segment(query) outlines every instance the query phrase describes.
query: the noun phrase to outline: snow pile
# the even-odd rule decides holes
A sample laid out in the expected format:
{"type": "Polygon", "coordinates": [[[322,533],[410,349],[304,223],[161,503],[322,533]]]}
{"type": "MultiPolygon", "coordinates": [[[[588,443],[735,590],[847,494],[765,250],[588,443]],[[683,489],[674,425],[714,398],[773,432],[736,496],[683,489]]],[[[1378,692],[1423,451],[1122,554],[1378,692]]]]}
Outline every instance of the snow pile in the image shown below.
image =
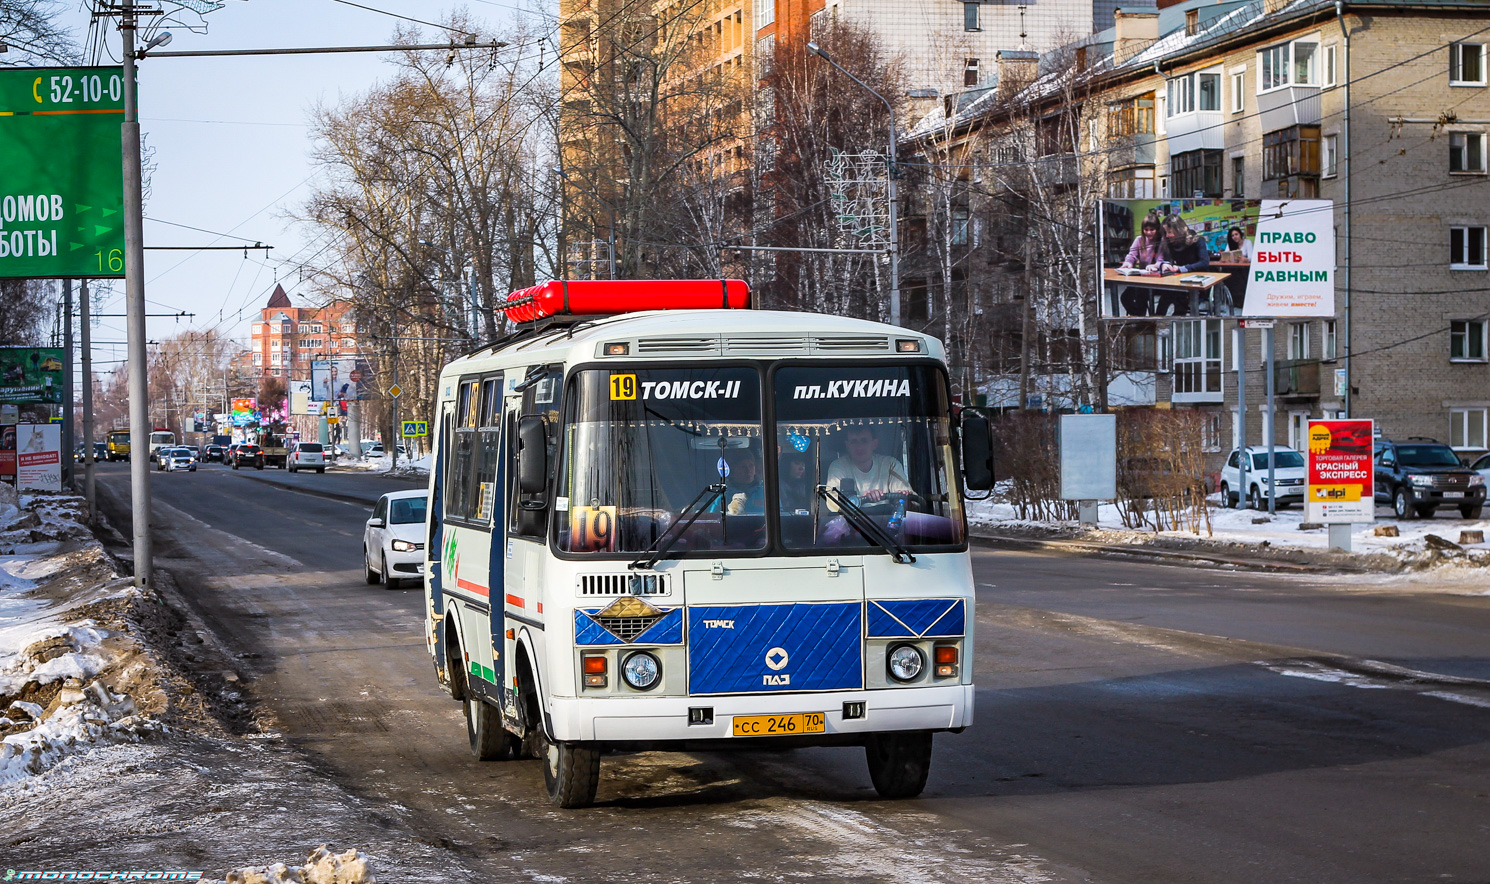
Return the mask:
{"type": "Polygon", "coordinates": [[[19,495],[15,488],[7,483],[0,482],[0,529],[6,528],[19,517],[20,513],[19,495]]]}
{"type": "Polygon", "coordinates": [[[354,848],[338,855],[322,844],[310,854],[305,865],[292,867],[279,863],[264,867],[247,867],[228,871],[224,884],[375,884],[375,879],[369,866],[366,855],[354,848]]]}
{"type": "MultiPolygon", "coordinates": [[[[996,495],[987,501],[968,501],[968,519],[975,533],[1036,533],[1116,544],[1152,544],[1159,540],[1239,548],[1308,551],[1323,551],[1329,548],[1328,528],[1306,524],[1301,505],[1278,510],[1273,516],[1263,511],[1220,507],[1219,495],[1212,495],[1209,512],[1212,532],[1209,536],[1188,531],[1135,530],[1124,526],[1117,506],[1108,502],[1099,505],[1097,526],[1081,526],[1074,522],[1021,520],[1016,517],[1015,508],[996,495]]],[[[1490,537],[1490,520],[1465,520],[1450,510],[1425,519],[1397,520],[1386,515],[1374,522],[1352,526],[1352,553],[1384,555],[1410,568],[1447,565],[1490,566],[1490,544],[1457,544],[1461,531],[1483,531],[1490,537]],[[1396,528],[1397,536],[1376,535],[1377,527],[1396,528]]]]}

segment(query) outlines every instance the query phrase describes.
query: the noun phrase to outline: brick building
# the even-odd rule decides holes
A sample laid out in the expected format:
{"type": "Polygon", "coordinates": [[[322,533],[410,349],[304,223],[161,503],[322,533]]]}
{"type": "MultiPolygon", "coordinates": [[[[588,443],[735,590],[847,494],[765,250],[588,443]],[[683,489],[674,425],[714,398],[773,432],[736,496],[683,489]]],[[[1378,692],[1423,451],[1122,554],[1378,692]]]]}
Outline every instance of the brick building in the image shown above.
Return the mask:
{"type": "MultiPolygon", "coordinates": [[[[1062,71],[1048,54],[1032,84],[1000,90],[998,72],[919,127],[920,146],[993,160],[979,167],[986,177],[1012,179],[1037,166],[1074,191],[1080,179],[1099,182],[1097,194],[1117,198],[1317,198],[1334,200],[1337,252],[1335,316],[1276,324],[1276,414],[1262,414],[1262,334],[1228,318],[1176,319],[1107,328],[1107,369],[1141,391],[1125,404],[1196,408],[1212,416],[1209,445],[1218,455],[1236,440],[1237,348],[1246,348],[1249,443],[1261,442],[1269,418],[1275,441],[1301,448],[1307,419],[1347,415],[1375,419],[1382,435],[1437,437],[1465,453],[1486,449],[1490,383],[1486,326],[1490,313],[1490,264],[1486,260],[1490,207],[1486,178],[1490,101],[1487,80],[1490,7],[1476,2],[1259,0],[1243,3],[1186,2],[1116,18],[1115,27],[1061,49],[1062,71]],[[1069,141],[1035,144],[1021,126],[1071,120],[1069,141]]],[[[964,271],[990,347],[983,387],[996,405],[1017,406],[1019,385],[1011,382],[1009,343],[1023,350],[1018,303],[1031,284],[1026,272],[972,249],[964,271]]],[[[1088,303],[1077,327],[1041,329],[1042,339],[1064,338],[1069,367],[1094,364],[1095,312],[1088,303]]],[[[971,188],[968,210],[992,239],[1008,206],[982,197],[998,187],[971,188]]],[[[1079,405],[1076,384],[1046,361],[1036,372],[1055,407],[1079,405]]]]}
{"type": "Polygon", "coordinates": [[[281,285],[277,286],[257,321],[252,324],[250,357],[254,372],[257,376],[301,380],[309,379],[313,360],[335,359],[358,354],[355,321],[350,313],[350,304],[334,302],[324,307],[295,307],[281,285]]]}

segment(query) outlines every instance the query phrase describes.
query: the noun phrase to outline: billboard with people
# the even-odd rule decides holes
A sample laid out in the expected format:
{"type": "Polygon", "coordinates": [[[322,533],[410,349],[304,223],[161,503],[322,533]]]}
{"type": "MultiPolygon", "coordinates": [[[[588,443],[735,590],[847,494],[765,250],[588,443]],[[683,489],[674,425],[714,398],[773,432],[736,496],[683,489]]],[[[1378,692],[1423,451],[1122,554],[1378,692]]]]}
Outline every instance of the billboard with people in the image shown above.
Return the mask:
{"type": "Polygon", "coordinates": [[[1169,200],[1105,200],[1100,211],[1101,267],[1100,315],[1106,318],[1158,318],[1192,316],[1285,317],[1334,316],[1335,254],[1332,201],[1312,200],[1168,199],[1169,200]]]}
{"type": "Polygon", "coordinates": [[[0,402],[20,404],[59,404],[63,402],[64,354],[61,348],[6,347],[0,349],[0,402]]]}
{"type": "Polygon", "coordinates": [[[333,360],[318,360],[312,362],[311,382],[311,399],[318,402],[352,400],[362,400],[376,398],[372,373],[366,359],[350,357],[333,360]]]}

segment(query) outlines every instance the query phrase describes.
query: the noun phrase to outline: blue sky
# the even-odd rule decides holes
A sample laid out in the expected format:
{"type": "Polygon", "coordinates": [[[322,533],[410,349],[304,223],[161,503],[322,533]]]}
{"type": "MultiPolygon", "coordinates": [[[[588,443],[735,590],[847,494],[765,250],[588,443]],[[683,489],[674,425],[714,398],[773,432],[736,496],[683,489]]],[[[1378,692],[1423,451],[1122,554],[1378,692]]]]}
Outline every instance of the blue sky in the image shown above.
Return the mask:
{"type": "MultiPolygon", "coordinates": [[[[236,245],[244,238],[274,246],[266,261],[262,252],[223,251],[146,251],[146,292],[148,312],[192,311],[195,320],[150,319],[150,338],[160,339],[189,327],[215,328],[244,339],[277,280],[295,297],[302,281],[293,264],[315,258],[311,232],[293,220],[319,172],[311,163],[308,121],[317,102],[333,105],[391,74],[388,57],[376,54],[144,59],[140,64],[140,120],[155,161],[145,221],[146,246],[236,245]]],[[[226,7],[207,16],[208,33],[196,34],[173,27],[169,51],[283,47],[377,45],[389,43],[399,19],[331,0],[226,0],[226,7]]],[[[423,0],[356,0],[359,5],[433,22],[459,7],[500,32],[518,20],[538,27],[546,16],[522,10],[547,10],[546,0],[469,0],[462,4],[423,0]]],[[[100,342],[125,340],[123,318],[102,318],[93,336],[100,342]]],[[[124,347],[100,343],[93,354],[102,363],[124,357],[124,347]]],[[[123,313],[122,280],[102,306],[101,313],[123,313]]],[[[108,40],[113,59],[119,56],[119,34],[111,28],[108,40]]],[[[75,35],[82,43],[87,17],[79,12],[75,35]]]]}

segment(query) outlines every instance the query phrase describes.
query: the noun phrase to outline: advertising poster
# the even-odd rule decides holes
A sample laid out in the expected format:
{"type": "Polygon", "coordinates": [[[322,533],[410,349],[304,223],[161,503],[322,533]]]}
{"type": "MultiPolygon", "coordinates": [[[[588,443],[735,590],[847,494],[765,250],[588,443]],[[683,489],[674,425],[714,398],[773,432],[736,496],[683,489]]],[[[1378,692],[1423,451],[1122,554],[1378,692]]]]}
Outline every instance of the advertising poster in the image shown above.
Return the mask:
{"type": "Polygon", "coordinates": [[[1327,523],[1357,523],[1374,521],[1373,420],[1310,420],[1308,428],[1307,478],[1305,521],[1327,523]]]}
{"type": "Polygon", "coordinates": [[[21,424],[16,429],[16,468],[19,490],[62,491],[61,427],[49,424],[21,424]]]}
{"type": "Polygon", "coordinates": [[[1167,200],[1106,200],[1101,209],[1102,230],[1100,314],[1105,318],[1156,318],[1180,316],[1325,317],[1334,316],[1335,243],[1333,202],[1324,200],[1171,199],[1167,200]]]}
{"type": "Polygon", "coordinates": [[[257,407],[257,398],[236,398],[231,400],[231,418],[232,426],[239,428],[258,426],[257,407]]]}
{"type": "Polygon", "coordinates": [[[0,480],[14,485],[16,481],[16,447],[17,427],[12,423],[7,425],[0,426],[0,480]]]}
{"type": "Polygon", "coordinates": [[[334,360],[320,360],[312,362],[312,401],[361,400],[378,398],[373,385],[373,376],[367,361],[361,358],[346,358],[334,360]]]}
{"type": "Polygon", "coordinates": [[[312,402],[312,383],[310,379],[291,380],[288,385],[289,413],[293,415],[307,416],[320,414],[320,407],[312,402]]]}
{"type": "Polygon", "coordinates": [[[63,350],[59,348],[11,348],[0,348],[0,403],[23,404],[61,404],[63,392],[63,350]]]}

